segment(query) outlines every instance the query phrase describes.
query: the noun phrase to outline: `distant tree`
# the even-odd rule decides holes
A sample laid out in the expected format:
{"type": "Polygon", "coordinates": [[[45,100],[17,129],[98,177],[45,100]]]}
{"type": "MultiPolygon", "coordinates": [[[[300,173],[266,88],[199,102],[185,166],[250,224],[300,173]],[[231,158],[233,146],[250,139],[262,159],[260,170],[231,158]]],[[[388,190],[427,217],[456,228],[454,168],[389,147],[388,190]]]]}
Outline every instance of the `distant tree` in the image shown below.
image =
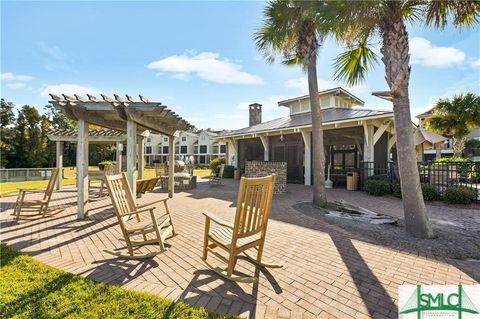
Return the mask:
{"type": "Polygon", "coordinates": [[[2,97],[1,101],[0,112],[0,167],[8,167],[9,160],[8,159],[13,151],[14,130],[12,126],[15,120],[15,115],[13,111],[14,107],[14,104],[10,102],[6,102],[2,97]]]}
{"type": "Polygon", "coordinates": [[[480,96],[470,93],[453,96],[453,99],[440,99],[434,107],[434,114],[424,120],[427,128],[428,129],[453,139],[453,147],[454,157],[461,157],[464,150],[467,137],[472,128],[480,126],[480,96]]]}
{"type": "Polygon", "coordinates": [[[7,102],[2,98],[1,97],[0,116],[0,124],[2,128],[6,127],[14,123],[15,117],[13,110],[15,105],[11,102],[7,102]]]}
{"type": "Polygon", "coordinates": [[[474,139],[470,139],[465,142],[465,152],[466,156],[477,156],[474,154],[479,154],[480,156],[480,140],[474,139]]]}

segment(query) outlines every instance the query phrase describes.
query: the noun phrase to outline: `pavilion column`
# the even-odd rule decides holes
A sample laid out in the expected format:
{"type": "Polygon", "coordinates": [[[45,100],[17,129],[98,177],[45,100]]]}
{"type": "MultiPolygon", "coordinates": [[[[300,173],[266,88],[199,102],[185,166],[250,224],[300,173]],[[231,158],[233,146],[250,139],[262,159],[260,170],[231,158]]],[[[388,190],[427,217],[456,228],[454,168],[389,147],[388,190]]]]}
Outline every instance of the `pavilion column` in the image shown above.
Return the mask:
{"type": "Polygon", "coordinates": [[[364,136],[363,159],[364,163],[365,161],[364,167],[366,170],[365,175],[368,176],[375,174],[374,173],[374,126],[369,124],[370,125],[368,125],[364,123],[364,136]]]}
{"type": "Polygon", "coordinates": [[[137,125],[134,121],[127,120],[127,171],[128,181],[133,194],[135,195],[136,193],[137,167],[136,163],[137,143],[137,125]]]}
{"type": "Polygon", "coordinates": [[[118,174],[120,174],[122,171],[122,158],[123,144],[120,142],[116,142],[116,169],[118,174]]]}
{"type": "Polygon", "coordinates": [[[56,144],[56,168],[60,170],[59,171],[58,177],[56,185],[56,189],[59,190],[62,188],[63,180],[63,159],[64,143],[61,141],[57,141],[56,144]]]}
{"type": "Polygon", "coordinates": [[[144,179],[145,156],[145,141],[143,136],[139,136],[138,139],[138,179],[144,179]]]}
{"type": "Polygon", "coordinates": [[[228,159],[230,163],[230,165],[235,166],[233,167],[238,168],[238,157],[237,146],[237,142],[235,139],[231,138],[227,140],[228,147],[227,145],[228,151],[228,159]]]}
{"type": "Polygon", "coordinates": [[[304,184],[307,185],[311,185],[311,170],[312,166],[311,155],[311,133],[304,130],[301,130],[301,132],[304,144],[304,184]]]}
{"type": "Polygon", "coordinates": [[[89,150],[88,139],[89,133],[88,128],[88,124],[85,120],[79,119],[78,122],[77,149],[77,157],[76,161],[77,173],[77,190],[78,194],[77,203],[77,215],[78,219],[84,219],[88,212],[89,183],[88,178],[88,156],[89,150]]]}
{"type": "Polygon", "coordinates": [[[175,159],[175,136],[171,135],[173,136],[169,136],[169,151],[168,158],[169,156],[168,165],[168,176],[169,174],[168,183],[168,189],[169,197],[172,198],[174,193],[174,179],[175,159]]]}
{"type": "Polygon", "coordinates": [[[264,161],[269,161],[269,141],[267,136],[260,136],[261,141],[264,148],[264,161]]]}

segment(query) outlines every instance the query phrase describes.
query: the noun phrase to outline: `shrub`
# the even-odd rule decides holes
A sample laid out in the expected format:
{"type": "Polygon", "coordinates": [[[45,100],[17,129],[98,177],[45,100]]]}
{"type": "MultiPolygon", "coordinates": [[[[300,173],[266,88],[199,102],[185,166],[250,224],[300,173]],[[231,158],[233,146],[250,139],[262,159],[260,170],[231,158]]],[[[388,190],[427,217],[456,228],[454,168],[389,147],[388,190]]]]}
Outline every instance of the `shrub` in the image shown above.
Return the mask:
{"type": "Polygon", "coordinates": [[[387,181],[389,180],[387,175],[371,175],[373,176],[369,176],[366,180],[382,180],[387,181]]]}
{"type": "Polygon", "coordinates": [[[233,178],[234,176],[234,168],[235,170],[234,166],[228,165],[226,165],[224,169],[223,179],[224,178],[233,178]]]}
{"type": "Polygon", "coordinates": [[[219,170],[219,168],[221,164],[225,164],[226,161],[224,157],[219,157],[210,161],[210,168],[213,173],[217,174],[219,170]]]}
{"type": "Polygon", "coordinates": [[[391,193],[390,183],[385,179],[374,179],[368,178],[365,182],[364,188],[367,193],[371,195],[378,196],[386,195],[391,193]]]}
{"type": "Polygon", "coordinates": [[[421,184],[422,191],[424,200],[427,201],[432,201],[438,199],[439,195],[437,189],[434,185],[428,184],[421,184]]]}
{"type": "Polygon", "coordinates": [[[476,197],[476,191],[471,188],[466,187],[462,186],[451,186],[446,189],[444,195],[444,199],[447,203],[454,204],[463,204],[467,205],[471,203],[476,197]]]}
{"type": "Polygon", "coordinates": [[[400,183],[395,183],[393,184],[392,185],[392,192],[395,197],[402,198],[401,185],[400,183]]]}
{"type": "Polygon", "coordinates": [[[435,159],[435,163],[468,163],[472,162],[471,160],[467,158],[457,157],[440,157],[442,158],[435,159]]]}
{"type": "Polygon", "coordinates": [[[116,161],[106,160],[100,162],[99,161],[98,166],[100,170],[104,170],[105,166],[110,165],[116,165],[116,161]]]}
{"type": "MultiPolygon", "coordinates": [[[[438,199],[439,195],[437,190],[435,186],[430,184],[426,184],[422,183],[421,186],[423,195],[423,199],[426,201],[432,201],[438,199]]],[[[393,195],[399,198],[402,198],[401,184],[399,183],[396,183],[392,184],[392,191],[393,195]]]]}

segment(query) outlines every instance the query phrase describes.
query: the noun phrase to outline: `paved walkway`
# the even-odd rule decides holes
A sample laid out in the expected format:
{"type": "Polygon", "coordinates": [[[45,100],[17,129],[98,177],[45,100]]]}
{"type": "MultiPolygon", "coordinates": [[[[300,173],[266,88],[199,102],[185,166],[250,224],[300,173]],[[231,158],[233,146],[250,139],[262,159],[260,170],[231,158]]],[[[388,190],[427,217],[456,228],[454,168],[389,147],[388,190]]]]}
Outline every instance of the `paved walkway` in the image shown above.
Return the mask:
{"type": "MultiPolygon", "coordinates": [[[[364,242],[343,230],[295,211],[291,206],[298,201],[310,199],[311,189],[300,185],[289,185],[287,194],[275,195],[264,256],[270,261],[284,263],[283,269],[259,270],[243,259],[238,262],[238,271],[259,275],[260,279],[258,284],[239,284],[223,280],[207,269],[200,258],[203,238],[204,218],[201,213],[207,209],[231,221],[235,209],[232,205],[239,184],[227,179],[224,185],[216,187],[200,181],[196,190],[178,193],[169,201],[178,235],[169,241],[172,246],[167,252],[147,261],[127,261],[114,258],[103,250],[122,247],[121,234],[108,198],[93,203],[89,218],[83,221],[76,221],[76,192],[71,188],[55,193],[51,202],[52,208],[64,210],[45,219],[25,220],[15,224],[11,215],[15,197],[1,198],[1,240],[47,264],[94,280],[147,292],[177,300],[182,299],[195,306],[204,306],[213,311],[255,318],[397,318],[397,290],[399,284],[440,284],[477,283],[480,279],[480,263],[439,260],[409,252],[398,251],[364,242]]],[[[328,194],[330,199],[345,199],[372,209],[380,207],[396,215],[401,215],[401,201],[391,198],[376,198],[357,192],[334,190],[328,194]]],[[[149,201],[166,195],[162,193],[149,193],[141,201],[149,201]]],[[[435,210],[448,208],[434,207],[435,210]]]]}

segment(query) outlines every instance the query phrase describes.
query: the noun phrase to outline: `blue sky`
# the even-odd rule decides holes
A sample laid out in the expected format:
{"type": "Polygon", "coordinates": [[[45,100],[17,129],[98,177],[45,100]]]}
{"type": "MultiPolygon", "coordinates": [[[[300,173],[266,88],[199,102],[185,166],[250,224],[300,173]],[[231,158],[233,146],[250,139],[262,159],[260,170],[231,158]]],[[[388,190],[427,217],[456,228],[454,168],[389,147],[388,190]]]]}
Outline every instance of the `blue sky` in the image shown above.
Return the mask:
{"type": "MultiPolygon", "coordinates": [[[[267,120],[286,115],[288,110],[277,106],[276,101],[304,94],[307,90],[305,75],[300,68],[266,63],[255,47],[252,35],[261,23],[263,2],[14,2],[1,1],[1,96],[17,105],[30,104],[42,108],[49,100],[47,93],[142,94],[152,101],[162,102],[199,128],[232,129],[248,126],[247,104],[257,102],[264,104],[263,119],[267,120]]],[[[412,69],[410,95],[413,116],[424,111],[439,98],[467,91],[480,92],[480,38],[479,27],[461,31],[449,29],[442,32],[420,27],[409,27],[412,69]]],[[[389,103],[372,96],[370,92],[387,89],[383,74],[383,65],[378,65],[362,86],[348,89],[366,102],[365,108],[380,109],[392,109],[389,103]]],[[[320,90],[342,85],[332,80],[332,60],[342,49],[329,40],[319,54],[318,74],[320,90]]]]}

